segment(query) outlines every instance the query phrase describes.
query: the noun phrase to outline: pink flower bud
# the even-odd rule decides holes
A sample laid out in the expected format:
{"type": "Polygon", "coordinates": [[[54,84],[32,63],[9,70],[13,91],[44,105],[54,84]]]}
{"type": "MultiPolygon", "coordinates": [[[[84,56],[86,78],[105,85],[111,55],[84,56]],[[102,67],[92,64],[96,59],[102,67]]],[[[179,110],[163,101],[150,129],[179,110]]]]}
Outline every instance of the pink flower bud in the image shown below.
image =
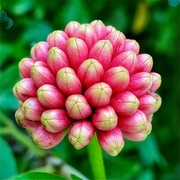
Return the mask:
{"type": "Polygon", "coordinates": [[[31,56],[34,61],[42,61],[46,62],[47,58],[47,57],[49,46],[47,42],[38,42],[38,43],[34,45],[31,49],[31,56]]]}
{"type": "Polygon", "coordinates": [[[57,74],[56,79],[57,84],[61,92],[65,94],[66,95],[77,94],[81,94],[82,90],[82,85],[76,74],[74,70],[69,67],[65,67],[61,69],[60,69],[57,74]]]}
{"type": "Polygon", "coordinates": [[[126,41],[124,51],[131,51],[135,52],[136,56],[137,54],[138,56],[140,49],[139,43],[135,40],[130,39],[126,39],[126,41]]]}
{"type": "Polygon", "coordinates": [[[68,115],[65,109],[50,109],[45,111],[44,111],[41,116],[41,122],[47,131],[54,133],[59,132],[65,129],[70,125],[71,121],[71,120],[68,115]]]}
{"type": "Polygon", "coordinates": [[[110,104],[114,109],[118,115],[125,116],[129,116],[136,112],[137,108],[138,110],[139,105],[139,101],[137,97],[132,93],[128,91],[123,91],[125,92],[122,92],[112,97],[111,100],[110,104]]]}
{"type": "Polygon", "coordinates": [[[145,129],[147,125],[147,120],[146,116],[141,110],[137,110],[135,113],[129,116],[119,116],[118,121],[118,127],[123,131],[131,132],[132,133],[136,133],[141,131],[145,129]]]}
{"type": "Polygon", "coordinates": [[[70,37],[73,37],[75,31],[80,25],[81,24],[75,21],[72,21],[70,22],[66,25],[65,30],[64,30],[66,34],[70,37]]]}
{"type": "Polygon", "coordinates": [[[48,45],[49,43],[49,48],[54,47],[56,47],[64,51],[65,49],[67,39],[69,38],[65,32],[60,30],[55,30],[57,31],[54,31],[48,35],[47,40],[48,45]]]}
{"type": "Polygon", "coordinates": [[[151,92],[147,92],[147,93],[139,97],[140,105],[139,104],[139,109],[143,111],[144,113],[148,115],[151,114],[155,113],[160,107],[161,105],[161,98],[158,94],[151,92]]]}
{"type": "Polygon", "coordinates": [[[83,40],[76,38],[70,38],[67,40],[66,47],[66,55],[68,56],[71,67],[72,67],[76,72],[78,68],[83,61],[87,59],[88,55],[88,48],[86,44],[83,40]]]}
{"type": "Polygon", "coordinates": [[[110,25],[108,26],[106,26],[106,35],[108,35],[110,33],[115,33],[116,32],[116,28],[110,25]]]}
{"type": "Polygon", "coordinates": [[[153,114],[148,114],[150,115],[146,115],[148,121],[152,122],[153,118],[153,114]]]}
{"type": "Polygon", "coordinates": [[[83,121],[79,121],[72,125],[69,132],[68,137],[70,142],[76,149],[80,149],[84,147],[89,144],[89,143],[94,135],[94,128],[91,122],[87,120],[81,120],[83,121]]]}
{"type": "Polygon", "coordinates": [[[145,72],[141,72],[139,73],[138,73],[131,75],[129,84],[126,90],[130,91],[136,95],[136,96],[140,96],[146,93],[150,88],[152,84],[152,75],[149,73],[145,72]]]}
{"type": "Polygon", "coordinates": [[[101,83],[97,83],[93,85],[86,90],[84,95],[89,103],[94,107],[97,108],[101,107],[106,106],[109,104],[111,98],[112,92],[112,91],[111,87],[107,84],[103,82],[99,82],[101,83]]]}
{"type": "Polygon", "coordinates": [[[117,127],[113,129],[108,131],[98,131],[97,134],[98,139],[99,143],[101,146],[106,152],[107,153],[112,156],[117,156],[123,148],[124,146],[124,141],[121,131],[118,127],[117,127]]]}
{"type": "Polygon", "coordinates": [[[34,63],[34,61],[30,58],[24,58],[19,62],[18,66],[19,68],[20,76],[23,78],[29,78],[30,76],[30,71],[34,63]]]}
{"type": "Polygon", "coordinates": [[[116,127],[117,125],[118,120],[118,116],[116,114],[114,110],[111,106],[107,106],[103,107],[96,109],[92,117],[92,122],[95,127],[100,130],[107,131],[108,131],[116,127]]]}
{"type": "Polygon", "coordinates": [[[104,73],[103,80],[105,83],[109,84],[111,88],[112,88],[114,93],[117,93],[122,91],[125,90],[129,83],[129,74],[126,68],[125,68],[121,66],[117,66],[119,67],[115,67],[111,68],[104,73]]]}
{"type": "Polygon", "coordinates": [[[39,87],[45,84],[55,84],[55,78],[54,76],[47,66],[44,65],[38,61],[36,62],[35,62],[31,70],[31,77],[34,83],[37,87],[39,87]]]}
{"type": "Polygon", "coordinates": [[[149,74],[153,75],[152,76],[152,84],[150,88],[150,91],[154,92],[160,87],[161,83],[162,82],[161,77],[158,73],[153,72],[149,74]]]}
{"type": "Polygon", "coordinates": [[[43,106],[47,108],[61,108],[65,106],[65,96],[60,92],[58,88],[52,85],[49,84],[45,84],[39,88],[37,92],[38,99],[43,106]]]}
{"type": "Polygon", "coordinates": [[[111,61],[113,50],[113,48],[111,42],[108,40],[100,40],[98,41],[97,41],[91,49],[89,53],[89,58],[93,58],[97,60],[101,63],[104,68],[104,70],[108,70],[107,69],[111,61]]]}
{"type": "Polygon", "coordinates": [[[13,92],[16,97],[21,101],[25,101],[26,100],[30,97],[36,97],[36,94],[37,88],[33,82],[31,78],[26,78],[22,79],[18,82],[17,82],[13,88],[13,92]]]}
{"type": "Polygon", "coordinates": [[[40,121],[41,115],[45,109],[40,103],[37,98],[33,97],[28,99],[23,103],[22,108],[22,112],[26,119],[27,118],[29,120],[36,121],[40,121]]]}
{"type": "Polygon", "coordinates": [[[132,74],[136,66],[137,60],[136,54],[132,51],[126,51],[122,53],[115,57],[111,62],[109,68],[110,68],[118,66],[122,66],[126,68],[129,72],[129,74],[132,74]]]}
{"type": "Polygon", "coordinates": [[[56,47],[52,47],[49,51],[48,53],[47,62],[47,63],[51,70],[54,74],[58,74],[57,73],[60,69],[64,67],[68,67],[69,66],[69,62],[65,53],[60,49],[56,47]]]}

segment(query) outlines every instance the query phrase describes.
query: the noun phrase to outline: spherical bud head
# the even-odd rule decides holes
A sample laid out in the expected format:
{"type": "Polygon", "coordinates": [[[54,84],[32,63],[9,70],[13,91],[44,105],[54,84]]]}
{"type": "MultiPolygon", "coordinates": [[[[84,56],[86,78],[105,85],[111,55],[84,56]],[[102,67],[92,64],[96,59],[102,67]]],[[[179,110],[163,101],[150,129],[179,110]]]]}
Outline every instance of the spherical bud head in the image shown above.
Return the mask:
{"type": "Polygon", "coordinates": [[[66,25],[65,30],[64,30],[66,34],[70,37],[73,37],[74,35],[75,30],[80,26],[80,25],[81,24],[76,21],[72,21],[70,22],[66,25]]]}
{"type": "Polygon", "coordinates": [[[117,67],[115,67],[111,68],[104,73],[103,80],[105,83],[109,84],[112,89],[113,89],[113,93],[118,93],[126,89],[129,83],[129,74],[127,69],[121,66],[117,67]]]}
{"type": "Polygon", "coordinates": [[[152,75],[150,73],[144,72],[141,72],[134,74],[130,76],[130,81],[128,86],[126,90],[129,91],[130,91],[136,95],[138,97],[146,93],[150,88],[152,84],[152,75]]]}
{"type": "Polygon", "coordinates": [[[49,109],[45,111],[44,111],[41,116],[41,122],[45,129],[50,132],[55,133],[59,132],[66,129],[70,124],[71,122],[71,120],[67,113],[65,109],[49,109]]]}
{"type": "Polygon", "coordinates": [[[123,52],[114,58],[112,60],[109,66],[109,68],[120,66],[122,66],[126,68],[128,70],[129,74],[132,74],[136,66],[137,62],[137,58],[136,54],[132,51],[126,51],[124,52],[123,52]]]}
{"type": "Polygon", "coordinates": [[[27,118],[29,120],[36,121],[40,121],[41,115],[45,109],[41,104],[37,98],[35,97],[34,97],[27,99],[22,105],[22,112],[25,118],[27,118]]]}
{"type": "Polygon", "coordinates": [[[65,94],[65,95],[80,94],[82,93],[82,85],[74,70],[72,68],[68,67],[63,67],[65,68],[60,69],[57,74],[56,79],[57,85],[61,92],[65,94]]]}
{"type": "Polygon", "coordinates": [[[160,74],[159,74],[155,72],[151,72],[150,74],[152,75],[152,84],[150,88],[150,91],[154,92],[158,89],[159,89],[160,86],[162,81],[160,74]]]}
{"type": "Polygon", "coordinates": [[[140,132],[144,130],[145,130],[145,129],[147,125],[147,118],[145,114],[140,110],[137,110],[135,113],[129,116],[119,116],[118,121],[118,127],[123,131],[134,133],[140,132]]]}
{"type": "Polygon", "coordinates": [[[147,92],[147,93],[139,97],[140,105],[139,104],[139,109],[143,111],[146,115],[149,115],[155,113],[160,107],[162,102],[161,98],[158,94],[151,92],[147,92]]]}
{"type": "Polygon", "coordinates": [[[53,109],[54,108],[61,108],[65,106],[65,97],[60,91],[57,87],[49,84],[45,84],[39,88],[37,92],[37,95],[38,99],[43,106],[47,108],[53,109]]]}
{"type": "Polygon", "coordinates": [[[95,108],[104,107],[102,106],[107,106],[110,102],[111,97],[112,93],[112,91],[111,87],[107,84],[103,82],[99,82],[101,83],[97,83],[93,85],[86,90],[84,95],[89,103],[90,104],[95,108]]]}
{"type": "Polygon", "coordinates": [[[138,108],[140,103],[139,102],[138,98],[132,93],[128,91],[124,91],[124,92],[119,93],[115,95],[111,98],[110,104],[114,109],[117,114],[123,116],[129,116],[135,113],[138,108]]]}
{"type": "Polygon", "coordinates": [[[42,61],[46,62],[47,61],[47,57],[49,46],[47,42],[40,41],[42,42],[39,42],[32,47],[31,50],[31,56],[34,61],[42,61]]]}
{"type": "Polygon", "coordinates": [[[92,117],[92,122],[95,127],[99,130],[108,131],[116,127],[117,125],[118,120],[118,116],[116,114],[114,110],[111,106],[107,106],[100,108],[96,109],[92,117]]]}
{"type": "Polygon", "coordinates": [[[30,58],[24,58],[19,62],[18,66],[19,68],[20,76],[23,78],[29,78],[30,76],[30,71],[34,63],[34,61],[30,58]]]}
{"type": "Polygon", "coordinates": [[[69,131],[68,138],[70,142],[74,147],[76,149],[80,149],[84,147],[89,144],[89,143],[94,135],[94,128],[91,122],[87,120],[82,120],[77,122],[72,125],[69,131]]]}
{"type": "Polygon", "coordinates": [[[105,71],[106,70],[107,70],[111,61],[113,51],[113,47],[110,41],[108,40],[99,40],[99,42],[98,40],[90,50],[89,54],[89,58],[93,58],[99,61],[102,65],[105,71]]]}
{"type": "Polygon", "coordinates": [[[60,49],[56,47],[52,47],[48,52],[47,63],[49,67],[53,73],[54,74],[56,75],[59,70],[64,67],[68,67],[69,66],[69,62],[65,53],[60,49]]]}
{"type": "Polygon", "coordinates": [[[71,66],[76,72],[78,68],[82,62],[88,58],[88,48],[86,44],[82,39],[76,38],[69,38],[66,43],[66,49],[65,51],[70,63],[71,66]]]}
{"type": "Polygon", "coordinates": [[[30,78],[25,78],[23,79],[22,79],[14,85],[13,90],[14,95],[21,101],[23,102],[29,98],[30,97],[36,97],[36,94],[37,88],[34,83],[32,79],[30,78]]]}
{"type": "Polygon", "coordinates": [[[88,59],[84,61],[79,67],[77,73],[77,75],[80,80],[84,86],[85,87],[87,88],[96,83],[100,82],[104,74],[104,71],[103,67],[100,62],[94,59],[88,59]]]}
{"type": "Polygon", "coordinates": [[[57,31],[54,31],[48,35],[47,39],[48,45],[49,43],[49,48],[54,47],[56,47],[64,51],[65,49],[67,39],[69,38],[65,32],[60,30],[55,30],[57,31]]]}
{"type": "Polygon", "coordinates": [[[112,156],[117,156],[123,148],[124,146],[124,141],[121,131],[118,127],[115,127],[114,129],[107,131],[97,131],[97,133],[98,141],[100,145],[104,150],[107,153],[112,156]]]}
{"type": "Polygon", "coordinates": [[[34,83],[37,87],[39,87],[45,84],[53,84],[51,85],[55,84],[56,80],[55,82],[55,78],[54,76],[50,70],[47,66],[43,65],[42,65],[39,61],[35,62],[31,70],[31,77],[34,83]]]}
{"type": "Polygon", "coordinates": [[[86,99],[83,95],[79,94],[73,94],[75,95],[70,95],[66,100],[65,105],[68,115],[72,118],[78,120],[84,119],[91,115],[92,111],[92,110],[86,99]]]}
{"type": "Polygon", "coordinates": [[[124,51],[131,51],[135,52],[136,56],[137,54],[138,56],[140,49],[139,43],[135,40],[131,39],[126,39],[126,41],[124,51]]]}

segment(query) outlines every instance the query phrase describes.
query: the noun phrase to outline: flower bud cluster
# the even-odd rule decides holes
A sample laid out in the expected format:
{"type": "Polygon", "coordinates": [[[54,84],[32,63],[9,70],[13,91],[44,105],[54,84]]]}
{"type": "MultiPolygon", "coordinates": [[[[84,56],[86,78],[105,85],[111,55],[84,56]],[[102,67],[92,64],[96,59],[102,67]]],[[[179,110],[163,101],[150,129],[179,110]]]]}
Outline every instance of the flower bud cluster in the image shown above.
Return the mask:
{"type": "Polygon", "coordinates": [[[151,131],[152,127],[152,115],[158,110],[161,105],[161,97],[154,92],[161,86],[161,76],[155,72],[151,72],[153,65],[153,60],[150,55],[144,53],[140,54],[140,47],[137,41],[131,39],[127,39],[123,33],[110,26],[105,26],[101,20],[95,20],[89,24],[80,24],[75,21],[68,23],[64,31],[57,30],[49,34],[46,42],[39,42],[31,48],[31,58],[23,58],[19,63],[19,71],[22,79],[16,83],[13,89],[14,94],[20,102],[20,106],[15,115],[17,123],[28,130],[34,141],[38,147],[46,149],[50,148],[60,143],[67,134],[69,141],[77,150],[87,146],[96,132],[100,146],[111,156],[115,156],[124,148],[124,139],[135,141],[141,141],[145,139],[151,131]]]}

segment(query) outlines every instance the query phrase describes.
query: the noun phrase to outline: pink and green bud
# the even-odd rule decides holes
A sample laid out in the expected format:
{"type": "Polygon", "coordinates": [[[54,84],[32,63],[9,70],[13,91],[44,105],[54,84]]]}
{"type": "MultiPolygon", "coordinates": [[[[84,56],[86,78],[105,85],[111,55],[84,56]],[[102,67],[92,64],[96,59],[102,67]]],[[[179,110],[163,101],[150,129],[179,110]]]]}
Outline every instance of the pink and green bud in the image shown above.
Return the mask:
{"type": "Polygon", "coordinates": [[[70,63],[71,66],[76,72],[78,68],[82,62],[88,58],[88,48],[86,44],[82,39],[76,38],[69,38],[67,41],[66,45],[66,49],[65,51],[70,63]]]}
{"type": "Polygon", "coordinates": [[[125,131],[133,133],[141,132],[141,131],[145,130],[145,129],[147,125],[147,118],[145,114],[140,110],[137,110],[135,113],[129,116],[119,116],[118,121],[118,127],[123,131],[125,131]]]}
{"type": "Polygon", "coordinates": [[[93,59],[88,59],[84,61],[79,67],[77,73],[77,75],[81,82],[86,88],[89,87],[94,84],[100,82],[104,74],[104,70],[102,65],[97,60],[93,59]]]}
{"type": "Polygon", "coordinates": [[[119,67],[115,67],[111,68],[105,72],[103,77],[103,81],[109,85],[113,90],[113,93],[118,93],[126,89],[129,83],[129,74],[127,69],[121,66],[117,66],[119,67]]]}
{"type": "Polygon", "coordinates": [[[111,87],[107,84],[103,82],[99,82],[101,83],[97,83],[93,85],[86,90],[84,95],[89,103],[90,104],[94,107],[97,108],[101,107],[106,106],[109,104],[111,98],[112,92],[112,91],[111,87]]]}
{"type": "Polygon", "coordinates": [[[75,147],[73,148],[80,149],[81,149],[87,145],[88,145],[94,135],[94,128],[91,122],[87,120],[81,120],[83,121],[79,121],[72,125],[69,132],[68,136],[70,143],[75,147]]]}
{"type": "Polygon", "coordinates": [[[81,24],[76,21],[72,21],[70,22],[66,25],[65,30],[64,30],[66,34],[70,37],[73,37],[75,31],[80,25],[81,24]]]}
{"type": "Polygon", "coordinates": [[[139,43],[135,40],[130,39],[126,39],[126,41],[124,51],[131,51],[135,52],[136,56],[137,54],[138,56],[140,49],[139,43]]]}
{"type": "Polygon", "coordinates": [[[72,118],[78,120],[84,119],[91,115],[92,111],[92,110],[86,99],[83,95],[79,94],[73,94],[75,95],[70,95],[66,100],[65,105],[68,115],[72,118]]]}
{"type": "Polygon", "coordinates": [[[125,92],[122,92],[112,97],[111,100],[110,104],[114,109],[118,115],[125,116],[129,116],[135,113],[139,106],[139,101],[137,97],[132,93],[128,91],[123,91],[125,92]]]}
{"type": "Polygon", "coordinates": [[[64,51],[65,49],[67,39],[69,38],[65,32],[60,30],[55,30],[57,31],[54,31],[48,35],[47,40],[48,45],[49,43],[49,48],[54,47],[56,47],[64,51]]]}
{"type": "Polygon", "coordinates": [[[161,78],[160,74],[153,72],[149,73],[152,75],[152,84],[150,88],[150,91],[155,92],[160,86],[162,81],[161,78]]]}
{"type": "Polygon", "coordinates": [[[113,47],[110,41],[108,40],[101,40],[97,41],[91,49],[89,53],[89,58],[93,58],[99,61],[102,65],[105,71],[106,70],[107,70],[111,61],[113,51],[113,47]]]}
{"type": "Polygon", "coordinates": [[[49,48],[49,46],[47,42],[46,42],[40,41],[42,42],[39,42],[32,47],[31,50],[31,56],[34,61],[42,61],[46,62],[47,60],[47,56],[49,48]]]}
{"type": "Polygon", "coordinates": [[[108,131],[97,131],[97,133],[98,141],[101,147],[103,148],[105,152],[112,156],[117,156],[123,148],[124,146],[124,141],[121,131],[118,127],[117,127],[113,129],[108,131]]]}
{"type": "Polygon", "coordinates": [[[150,73],[144,72],[141,72],[131,75],[129,84],[126,90],[130,91],[136,95],[138,97],[146,93],[150,88],[152,84],[152,75],[150,73]]]}
{"type": "Polygon", "coordinates": [[[34,63],[34,61],[30,58],[24,58],[19,62],[18,66],[19,68],[20,76],[23,78],[29,78],[30,76],[30,71],[34,63]]]}
{"type": "Polygon", "coordinates": [[[141,110],[147,115],[155,113],[160,107],[161,105],[161,98],[158,94],[151,92],[147,92],[147,93],[139,97],[140,105],[139,104],[139,109],[141,110]]]}
{"type": "Polygon", "coordinates": [[[50,132],[55,133],[59,132],[65,129],[69,126],[72,121],[68,115],[65,109],[49,109],[45,111],[44,111],[41,116],[41,122],[45,129],[50,132]]]}
{"type": "Polygon", "coordinates": [[[67,57],[65,53],[60,49],[56,47],[52,47],[49,51],[48,53],[47,62],[48,65],[51,70],[54,74],[58,74],[57,73],[60,69],[64,67],[68,67],[69,66],[69,62],[67,57]]]}
{"type": "Polygon", "coordinates": [[[146,115],[148,121],[152,122],[153,118],[153,114],[148,114],[150,115],[146,115]]]}
{"type": "Polygon", "coordinates": [[[53,109],[54,108],[61,108],[65,106],[65,96],[61,93],[57,87],[49,84],[45,84],[39,88],[37,92],[37,95],[38,99],[43,106],[47,108],[53,109]]]}
{"type": "Polygon", "coordinates": [[[106,106],[101,108],[96,109],[92,117],[92,122],[95,127],[99,130],[108,131],[116,127],[118,122],[118,117],[115,112],[113,108],[110,106],[106,106]]]}
{"type": "Polygon", "coordinates": [[[41,104],[37,98],[35,97],[34,97],[27,99],[22,105],[22,112],[25,118],[29,119],[27,120],[36,121],[40,121],[41,115],[45,109],[41,104]]]}
{"type": "Polygon", "coordinates": [[[110,64],[109,68],[120,66],[122,66],[126,68],[129,72],[129,74],[132,74],[136,66],[137,62],[137,58],[136,54],[132,51],[127,51],[123,52],[117,56],[113,59],[112,60],[110,64]]]}
{"type": "Polygon", "coordinates": [[[74,70],[72,68],[68,67],[63,67],[65,68],[60,69],[57,74],[56,79],[57,85],[61,92],[65,94],[65,95],[80,94],[81,94],[82,90],[82,85],[74,70]]]}

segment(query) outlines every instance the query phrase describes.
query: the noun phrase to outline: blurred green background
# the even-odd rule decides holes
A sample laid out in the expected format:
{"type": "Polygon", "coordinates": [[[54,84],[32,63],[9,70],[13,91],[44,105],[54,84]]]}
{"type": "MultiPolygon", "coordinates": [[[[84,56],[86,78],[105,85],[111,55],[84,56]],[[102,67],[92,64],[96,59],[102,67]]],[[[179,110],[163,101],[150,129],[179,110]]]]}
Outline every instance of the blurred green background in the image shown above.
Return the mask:
{"type": "MultiPolygon", "coordinates": [[[[20,79],[17,65],[22,58],[30,56],[30,49],[33,44],[39,41],[45,41],[48,34],[54,30],[63,30],[66,24],[71,20],[75,20],[81,23],[89,23],[95,19],[99,19],[103,21],[105,25],[112,25],[124,33],[127,38],[132,39],[136,39],[140,45],[141,53],[148,53],[153,57],[154,63],[153,71],[158,72],[162,77],[162,84],[158,92],[161,96],[163,101],[161,108],[154,116],[153,121],[153,130],[149,137],[143,142],[137,143],[127,141],[123,150],[115,159],[103,152],[107,176],[108,179],[147,180],[152,180],[156,179],[165,180],[176,180],[180,179],[180,158],[179,154],[180,150],[180,125],[178,117],[180,104],[179,103],[179,79],[180,41],[179,35],[180,29],[180,7],[178,0],[58,0],[53,0],[49,1],[41,0],[1,0],[1,11],[5,11],[10,19],[14,20],[11,29],[6,29],[4,24],[0,24],[0,118],[1,122],[0,127],[0,179],[4,179],[30,170],[39,168],[45,165],[44,159],[24,143],[22,139],[15,135],[19,133],[28,136],[27,132],[15,123],[14,113],[18,107],[18,103],[12,93],[12,86],[20,79]]],[[[50,156],[57,156],[81,172],[89,178],[93,178],[89,165],[86,148],[78,151],[73,149],[66,137],[62,143],[52,149],[47,151],[50,156]]],[[[27,139],[28,143],[32,139],[27,139]]]]}

